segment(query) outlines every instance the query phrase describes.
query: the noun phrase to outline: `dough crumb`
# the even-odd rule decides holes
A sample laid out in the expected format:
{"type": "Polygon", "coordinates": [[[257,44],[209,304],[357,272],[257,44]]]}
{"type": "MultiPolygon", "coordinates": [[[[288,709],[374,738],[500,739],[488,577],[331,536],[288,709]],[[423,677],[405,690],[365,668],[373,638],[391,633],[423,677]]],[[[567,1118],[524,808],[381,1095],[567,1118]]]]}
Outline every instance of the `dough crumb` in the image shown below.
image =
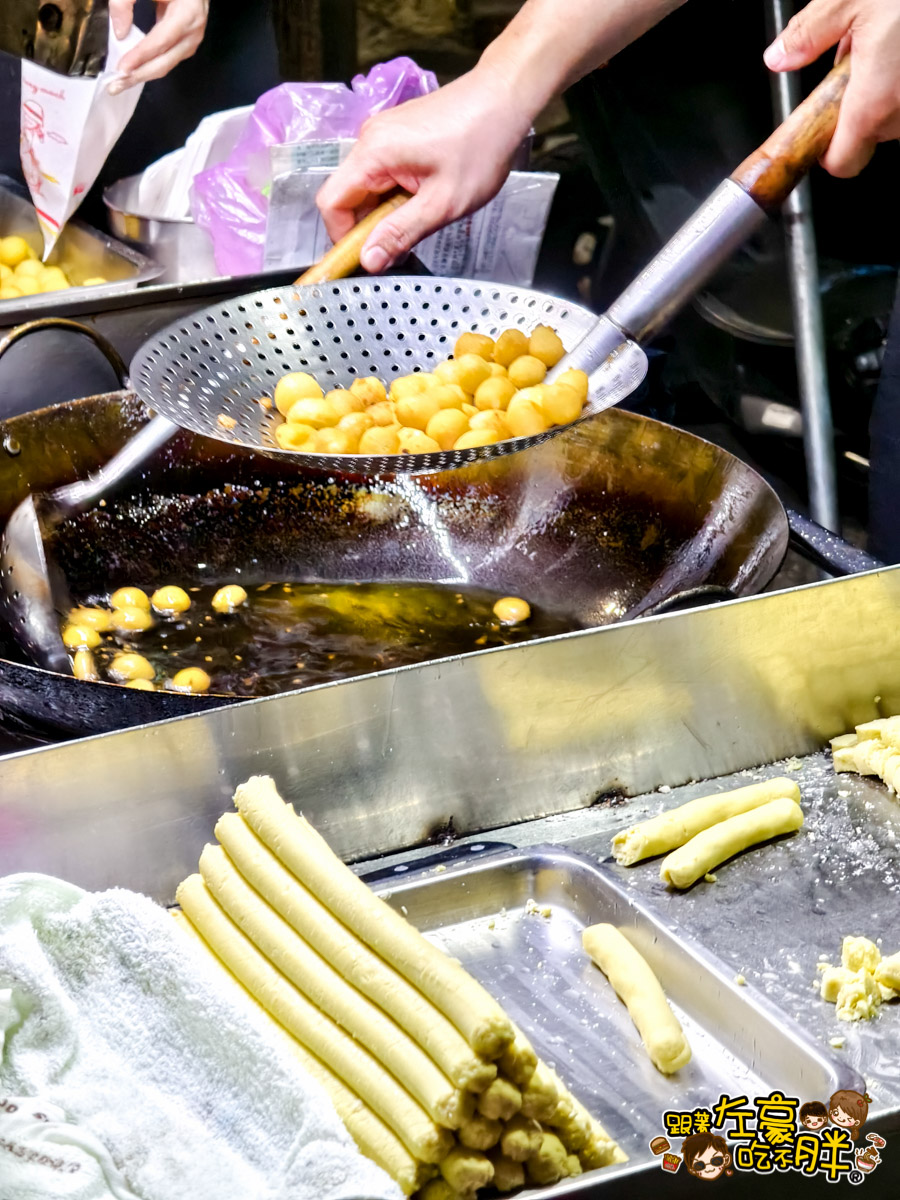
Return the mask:
{"type": "Polygon", "coordinates": [[[845,1037],[834,1037],[830,1039],[829,1044],[836,1049],[840,1049],[844,1047],[845,1041],[845,1037]]]}
{"type": "Polygon", "coordinates": [[[406,906],[404,905],[400,905],[400,910],[404,917],[409,915],[408,914],[408,910],[406,906]]]}
{"type": "Polygon", "coordinates": [[[492,918],[488,921],[487,928],[490,930],[495,930],[496,921],[492,918]]]}
{"type": "Polygon", "coordinates": [[[706,873],[704,876],[704,880],[709,883],[713,883],[717,882],[717,875],[713,873],[706,873]]]}
{"type": "Polygon", "coordinates": [[[667,794],[671,793],[672,789],[669,785],[663,784],[658,789],[659,793],[663,794],[667,794]]]}
{"type": "Polygon", "coordinates": [[[434,869],[434,873],[443,873],[447,870],[446,866],[442,864],[438,864],[434,869]]]}
{"type": "Polygon", "coordinates": [[[746,986],[746,979],[744,975],[740,973],[735,975],[734,980],[735,984],[739,986],[746,986]]]}
{"type": "Polygon", "coordinates": [[[802,770],[803,765],[801,760],[795,756],[787,760],[785,764],[785,769],[792,772],[796,772],[802,770]]]}

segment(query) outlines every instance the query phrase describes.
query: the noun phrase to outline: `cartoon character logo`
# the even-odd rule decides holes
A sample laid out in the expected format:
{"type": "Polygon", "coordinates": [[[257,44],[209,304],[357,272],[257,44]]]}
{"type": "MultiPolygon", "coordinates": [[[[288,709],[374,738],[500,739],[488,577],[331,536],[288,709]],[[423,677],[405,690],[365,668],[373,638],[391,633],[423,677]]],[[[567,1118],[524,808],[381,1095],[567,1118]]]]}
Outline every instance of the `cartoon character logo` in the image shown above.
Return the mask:
{"type": "Polygon", "coordinates": [[[815,1101],[806,1103],[799,1110],[800,1123],[807,1129],[814,1131],[821,1129],[828,1123],[828,1111],[822,1102],[815,1101]]]}
{"type": "Polygon", "coordinates": [[[833,1094],[828,1103],[828,1115],[832,1123],[846,1130],[854,1142],[858,1139],[860,1129],[866,1118],[871,1098],[868,1094],[864,1096],[853,1090],[842,1090],[833,1094]]]}
{"type": "Polygon", "coordinates": [[[723,1137],[709,1133],[697,1133],[685,1139],[682,1145],[682,1155],[687,1171],[701,1180],[712,1181],[719,1178],[731,1164],[732,1156],[723,1137]]]}
{"type": "Polygon", "coordinates": [[[20,131],[20,154],[23,173],[30,190],[35,194],[41,193],[44,176],[39,163],[37,151],[39,147],[47,138],[61,144],[66,144],[66,140],[62,135],[45,129],[45,113],[42,105],[33,99],[23,101],[21,114],[20,131]]]}

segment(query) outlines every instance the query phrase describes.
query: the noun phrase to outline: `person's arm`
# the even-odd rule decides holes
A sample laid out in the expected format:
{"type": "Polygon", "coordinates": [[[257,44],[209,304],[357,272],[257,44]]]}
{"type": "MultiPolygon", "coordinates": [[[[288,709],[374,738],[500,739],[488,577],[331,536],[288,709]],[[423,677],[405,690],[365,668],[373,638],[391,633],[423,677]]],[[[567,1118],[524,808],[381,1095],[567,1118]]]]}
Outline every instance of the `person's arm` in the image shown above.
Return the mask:
{"type": "Polygon", "coordinates": [[[367,121],[351,154],[320,190],[318,202],[330,236],[337,241],[376,202],[379,195],[398,186],[413,194],[413,198],[379,224],[367,241],[360,258],[364,269],[376,274],[430,233],[486,203],[501,187],[516,151],[547,100],[592,69],[599,66],[680,5],[684,0],[528,0],[503,33],[486,49],[475,69],[436,92],[382,113],[367,121]]]}
{"type": "MultiPolygon", "coordinates": [[[[157,21],[153,28],[139,44],[121,59],[117,78],[109,85],[110,94],[117,94],[134,85],[164,76],[181,61],[193,55],[201,42],[206,28],[209,0],[158,0],[156,5],[157,21]]],[[[132,27],[135,0],[109,0],[110,17],[115,35],[121,41],[132,27]]]]}
{"type": "Polygon", "coordinates": [[[869,161],[878,143],[900,137],[900,0],[812,0],[790,22],[782,35],[766,52],[765,61],[771,70],[792,71],[811,63],[831,47],[838,45],[838,57],[852,51],[851,77],[843,102],[836,132],[821,164],[838,178],[857,175],[869,161]]]}

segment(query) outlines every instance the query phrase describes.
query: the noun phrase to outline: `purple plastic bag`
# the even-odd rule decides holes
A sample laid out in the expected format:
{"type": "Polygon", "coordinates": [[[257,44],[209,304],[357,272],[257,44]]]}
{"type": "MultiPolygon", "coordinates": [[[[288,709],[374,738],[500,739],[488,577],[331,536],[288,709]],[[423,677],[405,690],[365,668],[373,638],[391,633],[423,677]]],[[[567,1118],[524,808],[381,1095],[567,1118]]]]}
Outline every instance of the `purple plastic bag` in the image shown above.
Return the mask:
{"type": "Polygon", "coordinates": [[[191,211],[195,223],[209,232],[213,240],[216,265],[222,275],[240,275],[263,271],[268,203],[264,190],[270,183],[269,146],[306,141],[356,138],[366,117],[437,89],[435,74],[420,69],[410,58],[402,57],[374,66],[367,76],[357,75],[349,88],[339,83],[283,84],[259,97],[242,136],[227,160],[196,175],[191,188],[191,211]]]}

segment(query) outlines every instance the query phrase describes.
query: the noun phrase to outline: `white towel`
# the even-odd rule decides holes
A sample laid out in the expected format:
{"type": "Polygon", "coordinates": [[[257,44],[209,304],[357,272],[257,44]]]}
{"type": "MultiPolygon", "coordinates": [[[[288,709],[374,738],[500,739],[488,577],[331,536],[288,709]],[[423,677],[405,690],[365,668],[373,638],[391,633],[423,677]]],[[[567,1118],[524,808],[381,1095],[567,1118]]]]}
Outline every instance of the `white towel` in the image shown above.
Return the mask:
{"type": "Polygon", "coordinates": [[[19,1097],[14,1114],[0,1110],[0,1200],[69,1200],[186,1200],[400,1200],[400,1191],[379,1167],[359,1154],[320,1087],[283,1050],[283,1035],[271,1026],[231,979],[197,956],[191,941],[165,911],[143,896],[116,889],[94,895],[46,876],[16,875],[0,881],[0,990],[0,1066],[0,1102],[19,1097]],[[54,1158],[81,1162],[82,1191],[64,1191],[61,1172],[27,1155],[42,1139],[53,1141],[54,1158]]]}

